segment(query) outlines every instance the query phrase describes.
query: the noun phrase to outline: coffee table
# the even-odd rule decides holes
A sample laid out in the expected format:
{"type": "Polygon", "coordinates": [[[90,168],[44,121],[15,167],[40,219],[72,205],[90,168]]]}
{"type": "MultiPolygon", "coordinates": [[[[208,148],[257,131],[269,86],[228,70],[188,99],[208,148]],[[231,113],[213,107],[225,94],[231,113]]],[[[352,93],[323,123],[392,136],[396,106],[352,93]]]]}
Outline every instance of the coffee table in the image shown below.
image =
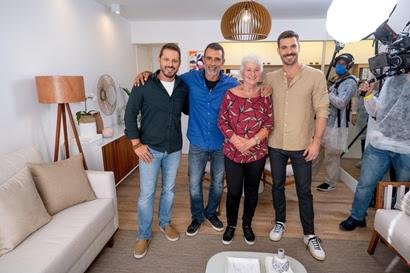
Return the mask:
{"type": "MultiPolygon", "coordinates": [[[[223,251],[225,252],[220,252],[214,255],[209,259],[207,264],[205,273],[225,273],[225,269],[228,261],[228,257],[245,258],[255,258],[259,259],[260,269],[261,267],[261,273],[266,273],[265,264],[265,258],[270,256],[273,257],[273,253],[254,252],[234,251],[223,251]]],[[[295,273],[307,273],[305,267],[297,260],[291,257],[286,255],[286,256],[289,261],[291,269],[295,273]]]]}

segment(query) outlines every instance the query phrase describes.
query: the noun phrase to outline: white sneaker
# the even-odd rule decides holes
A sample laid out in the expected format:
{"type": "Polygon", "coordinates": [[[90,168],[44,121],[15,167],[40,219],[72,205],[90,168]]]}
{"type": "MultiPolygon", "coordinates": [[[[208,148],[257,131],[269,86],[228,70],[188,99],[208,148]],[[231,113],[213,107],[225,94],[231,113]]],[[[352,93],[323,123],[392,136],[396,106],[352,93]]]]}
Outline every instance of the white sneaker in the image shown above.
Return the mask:
{"type": "Polygon", "coordinates": [[[281,240],[283,233],[285,229],[285,223],[277,221],[275,225],[271,231],[270,230],[269,236],[270,240],[274,241],[278,241],[281,240]]]}
{"type": "Polygon", "coordinates": [[[326,256],[324,249],[321,247],[320,243],[321,241],[317,236],[313,235],[305,235],[303,238],[303,240],[310,252],[312,256],[316,259],[321,261],[325,260],[326,256]]]}

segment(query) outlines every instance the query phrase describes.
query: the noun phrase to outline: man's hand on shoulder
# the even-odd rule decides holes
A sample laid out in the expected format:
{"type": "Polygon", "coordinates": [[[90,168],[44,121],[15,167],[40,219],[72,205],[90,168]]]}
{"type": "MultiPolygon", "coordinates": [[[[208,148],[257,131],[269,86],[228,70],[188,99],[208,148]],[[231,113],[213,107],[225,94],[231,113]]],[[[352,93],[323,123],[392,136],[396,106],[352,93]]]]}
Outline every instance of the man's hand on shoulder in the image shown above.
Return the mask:
{"type": "Polygon", "coordinates": [[[261,95],[262,97],[266,97],[271,96],[273,92],[273,88],[269,85],[262,85],[261,88],[261,95]]]}
{"type": "Polygon", "coordinates": [[[319,154],[320,148],[320,142],[314,141],[304,150],[303,157],[304,155],[306,161],[311,161],[317,158],[319,154]]]}
{"type": "Polygon", "coordinates": [[[149,71],[145,71],[143,72],[142,72],[136,75],[134,79],[134,86],[137,86],[144,85],[148,78],[148,77],[153,73],[149,71]]]}

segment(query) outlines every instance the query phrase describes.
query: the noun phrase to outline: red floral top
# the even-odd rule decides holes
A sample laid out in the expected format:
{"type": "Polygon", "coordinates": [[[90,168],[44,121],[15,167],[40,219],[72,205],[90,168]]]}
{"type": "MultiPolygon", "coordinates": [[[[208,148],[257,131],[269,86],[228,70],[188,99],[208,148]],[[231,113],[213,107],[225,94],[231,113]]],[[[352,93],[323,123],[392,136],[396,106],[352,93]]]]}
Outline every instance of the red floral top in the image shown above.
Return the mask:
{"type": "Polygon", "coordinates": [[[220,111],[218,125],[225,138],[223,147],[225,156],[237,163],[246,163],[258,160],[267,155],[267,138],[263,139],[260,144],[252,147],[249,155],[242,154],[229,140],[234,133],[239,136],[244,137],[249,139],[255,136],[262,128],[266,128],[270,132],[273,126],[272,115],[272,102],[270,96],[266,97],[243,98],[234,94],[229,90],[224,97],[220,111]]]}

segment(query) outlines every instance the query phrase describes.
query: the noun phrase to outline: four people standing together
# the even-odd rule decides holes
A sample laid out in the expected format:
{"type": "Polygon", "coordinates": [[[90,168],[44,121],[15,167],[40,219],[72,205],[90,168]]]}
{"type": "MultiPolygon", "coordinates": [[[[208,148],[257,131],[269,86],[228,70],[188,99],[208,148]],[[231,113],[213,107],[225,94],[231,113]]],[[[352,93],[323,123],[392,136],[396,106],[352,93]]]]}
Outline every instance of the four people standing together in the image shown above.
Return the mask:
{"type": "Polygon", "coordinates": [[[292,31],[285,31],[278,36],[278,52],[283,63],[283,67],[266,75],[263,88],[258,84],[261,80],[263,66],[257,57],[250,55],[243,58],[241,68],[242,82],[238,85],[237,80],[227,76],[221,71],[224,61],[224,50],[217,42],[207,45],[204,54],[205,69],[191,71],[176,77],[180,62],[180,49],[162,47],[159,60],[160,70],[153,74],[147,71],[139,74],[136,79],[138,86],[134,87],[127,106],[126,117],[126,133],[133,143],[133,147],[140,160],[140,196],[138,202],[138,238],[134,253],[134,257],[141,258],[146,254],[151,236],[154,196],[159,168],[162,172],[162,191],[160,199],[159,220],[160,228],[169,240],[178,240],[179,234],[171,224],[172,207],[176,173],[178,169],[182,143],[182,136],[180,123],[181,111],[189,115],[187,136],[190,142],[188,162],[189,185],[191,209],[191,222],[185,231],[188,236],[195,236],[206,219],[216,231],[224,230],[223,222],[217,217],[216,211],[222,194],[224,173],[226,177],[228,191],[226,204],[227,224],[222,240],[224,244],[231,244],[236,228],[240,201],[243,190],[245,195],[242,222],[242,229],[246,243],[254,245],[255,237],[252,228],[252,219],[257,205],[259,184],[267,155],[270,160],[273,181],[272,192],[275,221],[269,236],[272,241],[280,241],[286,227],[286,203],[284,186],[286,175],[286,163],[290,160],[294,173],[301,220],[304,235],[303,240],[313,257],[323,261],[326,256],[319,239],[315,234],[313,200],[311,192],[312,174],[312,161],[318,157],[327,122],[329,101],[325,77],[321,71],[302,64],[298,61],[299,45],[299,35],[292,31]],[[210,161],[211,182],[207,205],[204,204],[202,183],[206,165],[210,161]],[[139,112],[142,116],[141,127],[137,127],[136,118],[139,112]]]}

